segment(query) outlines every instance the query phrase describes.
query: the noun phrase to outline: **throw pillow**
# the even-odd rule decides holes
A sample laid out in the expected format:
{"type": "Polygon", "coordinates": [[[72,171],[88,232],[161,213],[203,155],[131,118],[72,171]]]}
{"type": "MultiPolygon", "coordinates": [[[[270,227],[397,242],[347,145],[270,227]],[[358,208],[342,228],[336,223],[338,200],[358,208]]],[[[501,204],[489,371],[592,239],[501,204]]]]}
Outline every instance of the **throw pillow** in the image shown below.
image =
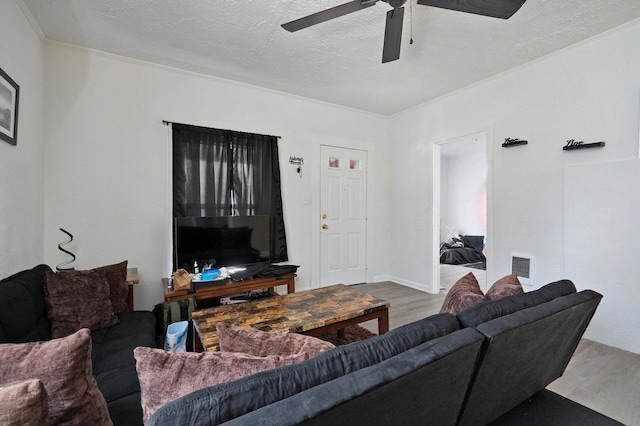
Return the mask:
{"type": "Polygon", "coordinates": [[[65,337],[83,328],[98,329],[114,325],[118,322],[118,318],[114,314],[110,300],[109,285],[104,271],[98,272],[88,272],[83,274],[55,273],[48,271],[45,278],[45,298],[47,310],[47,315],[51,322],[51,333],[53,338],[65,337]]]}
{"type": "Polygon", "coordinates": [[[448,292],[441,308],[440,313],[450,313],[455,315],[477,303],[484,301],[485,297],[473,273],[468,273],[454,284],[448,292]]]}
{"type": "Polygon", "coordinates": [[[307,359],[305,353],[286,357],[279,356],[257,357],[247,354],[228,352],[178,353],[143,347],[137,347],[134,351],[137,372],[141,390],[141,400],[143,411],[143,421],[145,422],[161,407],[167,403],[192,392],[212,385],[237,379],[262,371],[285,365],[295,364],[307,359]]]}
{"type": "Polygon", "coordinates": [[[522,286],[519,280],[516,275],[512,274],[506,276],[502,278],[492,285],[492,287],[487,291],[486,298],[489,300],[495,300],[500,299],[507,296],[515,295],[524,293],[522,286]]]}
{"type": "Polygon", "coordinates": [[[32,426],[47,424],[47,404],[46,397],[43,385],[41,381],[37,379],[31,379],[29,380],[20,381],[4,384],[0,384],[0,425],[7,426],[32,426]]]}
{"type": "Polygon", "coordinates": [[[115,314],[122,312],[129,311],[128,304],[128,298],[129,292],[128,285],[126,281],[127,275],[127,267],[128,261],[126,260],[117,264],[116,264],[99,267],[94,269],[96,271],[104,270],[110,287],[110,296],[114,312],[115,314]]]}
{"type": "Polygon", "coordinates": [[[46,394],[49,419],[56,424],[112,425],[105,400],[98,388],[92,372],[90,331],[85,328],[69,336],[44,342],[37,342],[17,344],[0,344],[0,383],[5,383],[36,378],[42,382],[46,394]]]}
{"type": "Polygon", "coordinates": [[[127,275],[127,266],[128,262],[126,259],[125,261],[111,265],[103,266],[88,270],[81,270],[65,271],[64,274],[79,275],[96,272],[101,273],[104,271],[106,278],[109,283],[110,297],[112,308],[115,314],[122,312],[128,311],[128,285],[126,281],[127,275]]]}
{"type": "Polygon", "coordinates": [[[315,356],[327,350],[336,347],[332,343],[310,336],[294,333],[277,333],[267,332],[252,328],[231,326],[219,322],[216,326],[221,351],[228,352],[239,352],[261,357],[270,356],[286,356],[300,354],[305,354],[310,358],[315,356]]]}

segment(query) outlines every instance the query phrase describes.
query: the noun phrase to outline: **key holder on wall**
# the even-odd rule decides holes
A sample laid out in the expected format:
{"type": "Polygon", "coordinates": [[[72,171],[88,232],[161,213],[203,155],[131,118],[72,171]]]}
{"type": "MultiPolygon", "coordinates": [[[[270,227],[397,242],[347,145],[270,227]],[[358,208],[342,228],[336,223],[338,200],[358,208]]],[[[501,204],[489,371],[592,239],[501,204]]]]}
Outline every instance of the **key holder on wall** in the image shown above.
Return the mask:
{"type": "Polygon", "coordinates": [[[298,173],[300,178],[302,178],[302,166],[304,163],[304,161],[302,157],[292,156],[290,156],[289,161],[290,164],[295,165],[297,166],[296,171],[298,173]]]}

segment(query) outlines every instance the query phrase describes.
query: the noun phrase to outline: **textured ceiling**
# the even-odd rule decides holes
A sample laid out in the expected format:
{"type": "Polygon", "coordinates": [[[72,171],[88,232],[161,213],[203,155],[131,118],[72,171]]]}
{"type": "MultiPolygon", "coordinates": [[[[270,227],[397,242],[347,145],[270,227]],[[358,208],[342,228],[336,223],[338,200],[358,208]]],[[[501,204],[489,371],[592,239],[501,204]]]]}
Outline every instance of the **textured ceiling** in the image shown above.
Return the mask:
{"type": "Polygon", "coordinates": [[[401,59],[385,64],[381,63],[385,16],[390,6],[383,2],[349,15],[293,33],[282,30],[281,24],[342,3],[348,0],[16,0],[26,5],[46,38],[138,59],[194,71],[384,115],[394,114],[530,61],[640,17],[640,0],[530,0],[508,21],[418,5],[415,0],[406,2],[401,59]],[[408,44],[412,28],[414,44],[408,44]]]}

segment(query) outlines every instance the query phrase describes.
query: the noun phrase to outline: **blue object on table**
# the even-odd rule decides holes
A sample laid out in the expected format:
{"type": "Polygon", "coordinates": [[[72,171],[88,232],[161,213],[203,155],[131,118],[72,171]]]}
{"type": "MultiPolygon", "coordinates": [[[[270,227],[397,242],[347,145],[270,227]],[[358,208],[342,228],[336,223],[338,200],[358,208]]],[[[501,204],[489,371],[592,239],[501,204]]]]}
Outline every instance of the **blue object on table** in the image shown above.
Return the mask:
{"type": "Polygon", "coordinates": [[[219,269],[208,269],[210,270],[206,270],[201,273],[201,277],[202,281],[207,281],[214,280],[219,277],[221,273],[219,269]]]}

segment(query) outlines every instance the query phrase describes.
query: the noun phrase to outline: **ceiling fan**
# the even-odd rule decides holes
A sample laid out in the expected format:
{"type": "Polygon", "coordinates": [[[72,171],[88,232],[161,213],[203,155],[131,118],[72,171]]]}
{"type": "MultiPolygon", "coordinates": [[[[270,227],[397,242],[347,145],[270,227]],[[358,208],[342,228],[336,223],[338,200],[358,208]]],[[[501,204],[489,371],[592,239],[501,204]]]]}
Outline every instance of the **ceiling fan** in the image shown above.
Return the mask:
{"type": "MultiPolygon", "coordinates": [[[[394,8],[387,12],[382,60],[382,64],[399,59],[401,43],[404,10],[403,6],[407,0],[355,0],[307,16],[281,25],[287,31],[294,32],[320,23],[352,13],[374,5],[379,1],[384,1],[394,8]]],[[[417,0],[417,4],[505,19],[509,19],[527,0],[417,0]]]]}

